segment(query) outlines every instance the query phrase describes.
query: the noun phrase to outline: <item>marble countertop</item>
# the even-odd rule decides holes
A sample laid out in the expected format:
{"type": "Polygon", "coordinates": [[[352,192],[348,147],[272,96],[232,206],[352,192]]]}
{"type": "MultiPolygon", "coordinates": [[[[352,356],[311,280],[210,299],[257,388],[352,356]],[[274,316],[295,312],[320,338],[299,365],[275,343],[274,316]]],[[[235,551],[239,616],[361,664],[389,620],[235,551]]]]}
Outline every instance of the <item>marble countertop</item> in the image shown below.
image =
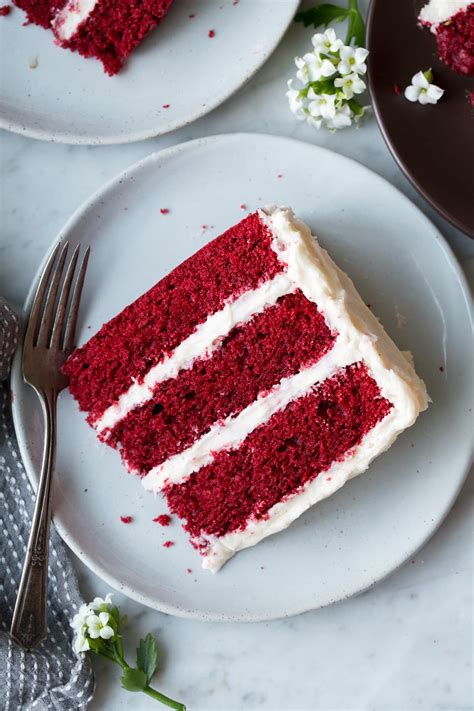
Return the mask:
{"type": "MultiPolygon", "coordinates": [[[[202,623],[174,618],[149,610],[117,594],[118,603],[127,613],[131,651],[140,633],[155,632],[162,651],[155,687],[187,703],[189,711],[209,709],[245,709],[386,710],[401,711],[446,709],[452,711],[472,709],[471,671],[473,648],[472,626],[473,552],[472,544],[474,475],[472,471],[457,501],[438,532],[417,556],[385,581],[363,595],[319,611],[276,622],[253,624],[202,623]]],[[[42,143],[4,132],[0,138],[2,189],[1,194],[0,291],[12,304],[20,307],[44,252],[72,211],[99,186],[122,169],[151,152],[199,136],[238,131],[266,132],[294,137],[329,148],[357,160],[388,179],[419,206],[440,229],[467,271],[474,272],[474,243],[446,222],[412,189],[390,155],[373,118],[360,129],[328,134],[297,123],[289,112],[283,96],[293,57],[303,49],[311,33],[294,25],[263,69],[227,103],[196,123],[160,138],[124,146],[80,147],[42,143]]],[[[120,690],[116,669],[98,662],[96,695],[90,709],[111,711],[132,706],[136,709],[157,708],[153,701],[120,690]]],[[[107,592],[107,586],[75,559],[83,594],[87,599],[107,592]]]]}

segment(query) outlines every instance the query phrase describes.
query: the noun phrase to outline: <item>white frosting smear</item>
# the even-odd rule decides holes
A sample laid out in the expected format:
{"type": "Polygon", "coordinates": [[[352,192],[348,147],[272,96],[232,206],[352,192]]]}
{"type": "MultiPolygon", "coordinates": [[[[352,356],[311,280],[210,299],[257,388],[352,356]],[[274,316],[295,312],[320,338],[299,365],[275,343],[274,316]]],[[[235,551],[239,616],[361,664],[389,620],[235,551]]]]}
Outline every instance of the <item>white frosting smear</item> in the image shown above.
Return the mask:
{"type": "Polygon", "coordinates": [[[79,27],[90,15],[97,4],[98,0],[69,0],[63,8],[57,12],[51,24],[54,32],[57,38],[62,41],[67,41],[74,35],[79,27]]]}
{"type": "Polygon", "coordinates": [[[254,316],[275,303],[280,297],[291,292],[296,288],[285,273],[280,273],[272,279],[265,282],[256,289],[246,292],[234,301],[230,301],[221,309],[210,316],[166,358],[155,365],[148,371],[142,382],[134,382],[127,391],[120,396],[117,402],[108,408],[93,425],[100,432],[113,427],[134,408],[152,399],[154,387],[161,382],[176,377],[181,370],[189,368],[198,357],[209,357],[235,325],[247,322],[254,316]]]}
{"type": "Polygon", "coordinates": [[[445,22],[461,10],[467,8],[472,2],[472,0],[430,0],[422,9],[419,15],[419,20],[423,23],[428,24],[432,26],[432,31],[436,32],[437,27],[440,23],[445,22]]]}

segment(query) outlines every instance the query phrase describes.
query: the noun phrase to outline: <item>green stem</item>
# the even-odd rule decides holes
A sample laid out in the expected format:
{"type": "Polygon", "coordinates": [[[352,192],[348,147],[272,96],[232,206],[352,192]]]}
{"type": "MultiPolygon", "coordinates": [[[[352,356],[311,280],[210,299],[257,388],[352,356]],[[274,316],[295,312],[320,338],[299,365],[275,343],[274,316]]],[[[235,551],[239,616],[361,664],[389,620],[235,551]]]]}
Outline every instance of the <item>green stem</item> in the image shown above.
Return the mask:
{"type": "MultiPolygon", "coordinates": [[[[144,693],[163,704],[177,711],[186,711],[185,705],[170,698],[147,685],[143,689],[144,693]]],[[[119,638],[110,653],[108,651],[102,650],[99,654],[103,657],[108,659],[119,665],[124,670],[130,668],[129,666],[123,657],[123,641],[119,638]]]]}
{"type": "MultiPolygon", "coordinates": [[[[351,42],[353,37],[352,32],[352,22],[349,20],[348,28],[345,40],[345,45],[350,45],[351,42]]],[[[357,0],[348,0],[348,9],[351,10],[358,12],[358,4],[357,0]]]]}
{"type": "Polygon", "coordinates": [[[145,694],[167,706],[176,710],[177,711],[186,711],[185,705],[172,699],[161,693],[153,689],[147,685],[143,690],[145,694]]]}

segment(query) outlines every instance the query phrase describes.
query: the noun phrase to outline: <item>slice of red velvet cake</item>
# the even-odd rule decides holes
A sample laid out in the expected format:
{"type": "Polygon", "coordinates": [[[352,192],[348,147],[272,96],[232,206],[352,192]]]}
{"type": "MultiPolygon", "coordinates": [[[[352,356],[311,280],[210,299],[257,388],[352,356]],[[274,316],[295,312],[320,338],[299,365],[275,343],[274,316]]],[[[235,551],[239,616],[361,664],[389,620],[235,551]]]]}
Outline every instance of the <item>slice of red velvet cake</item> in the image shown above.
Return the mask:
{"type": "Polygon", "coordinates": [[[57,44],[73,51],[78,51],[82,56],[98,58],[102,63],[107,74],[114,75],[120,70],[126,58],[166,14],[173,0],[14,0],[16,5],[26,11],[28,22],[52,29],[55,35],[57,44]]]}
{"type": "Polygon", "coordinates": [[[419,20],[422,25],[429,27],[436,36],[439,54],[442,61],[458,73],[474,77],[474,0],[430,0],[422,9],[419,16],[419,20]]]}
{"type": "Polygon", "coordinates": [[[173,513],[178,515],[204,559],[203,566],[215,571],[235,553],[288,526],[310,506],[335,492],[349,479],[364,471],[427,406],[426,390],[406,357],[399,351],[356,292],[350,279],[338,269],[304,224],[295,219],[291,210],[275,208],[256,212],[200,250],[104,326],[90,341],[73,353],[64,368],[70,379],[70,390],[102,440],[119,449],[128,470],[138,473],[146,490],[163,492],[173,513]]]}

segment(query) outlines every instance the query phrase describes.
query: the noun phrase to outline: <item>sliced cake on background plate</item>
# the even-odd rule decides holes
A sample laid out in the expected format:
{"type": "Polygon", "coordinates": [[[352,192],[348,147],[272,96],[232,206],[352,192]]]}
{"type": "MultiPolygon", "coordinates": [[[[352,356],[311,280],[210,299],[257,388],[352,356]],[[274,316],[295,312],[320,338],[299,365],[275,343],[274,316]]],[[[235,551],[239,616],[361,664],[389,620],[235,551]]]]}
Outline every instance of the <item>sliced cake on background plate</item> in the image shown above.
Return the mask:
{"type": "Polygon", "coordinates": [[[429,27],[436,36],[439,54],[442,61],[460,74],[474,76],[474,2],[470,0],[430,0],[422,9],[419,15],[419,20],[422,25],[429,27]]]}
{"type": "Polygon", "coordinates": [[[288,209],[258,210],[201,249],[100,329],[87,343],[72,354],[65,367],[71,391],[101,440],[118,449],[128,470],[139,475],[146,490],[164,493],[171,511],[178,516],[204,559],[202,566],[216,572],[233,554],[288,526],[309,507],[337,491],[349,479],[365,471],[373,459],[388,448],[429,404],[425,386],[415,373],[407,355],[400,352],[358,294],[349,278],[337,267],[303,223],[288,209]]]}
{"type": "Polygon", "coordinates": [[[173,0],[13,0],[15,4],[26,12],[28,21],[53,31],[58,45],[79,53],[86,58],[95,57],[101,61],[107,74],[114,75],[120,70],[125,60],[135,48],[159,23],[168,12],[173,0]]]}

